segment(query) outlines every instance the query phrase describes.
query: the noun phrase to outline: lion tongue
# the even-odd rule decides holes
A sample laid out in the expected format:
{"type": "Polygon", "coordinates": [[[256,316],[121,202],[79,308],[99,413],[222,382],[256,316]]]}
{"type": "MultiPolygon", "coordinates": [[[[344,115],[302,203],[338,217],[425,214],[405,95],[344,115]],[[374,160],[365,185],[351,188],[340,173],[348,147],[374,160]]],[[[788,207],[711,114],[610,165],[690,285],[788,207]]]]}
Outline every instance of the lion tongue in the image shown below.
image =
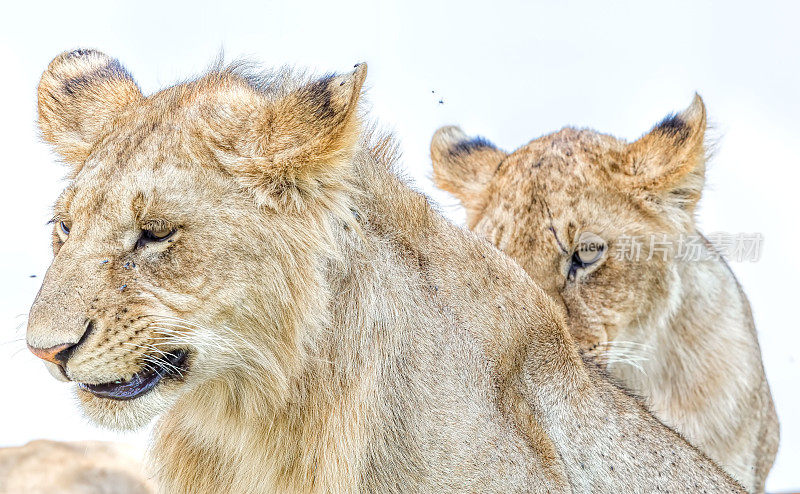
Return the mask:
{"type": "Polygon", "coordinates": [[[90,392],[99,397],[120,400],[128,400],[136,398],[150,390],[164,378],[175,374],[182,375],[180,370],[184,367],[188,352],[182,349],[165,354],[160,360],[160,364],[154,369],[135,374],[129,381],[97,384],[90,384],[80,383],[79,386],[83,389],[90,392]]]}
{"type": "Polygon", "coordinates": [[[81,383],[80,387],[99,397],[120,400],[129,400],[137,397],[153,388],[162,378],[160,374],[154,371],[146,373],[135,374],[129,381],[121,383],[85,384],[81,383]]]}

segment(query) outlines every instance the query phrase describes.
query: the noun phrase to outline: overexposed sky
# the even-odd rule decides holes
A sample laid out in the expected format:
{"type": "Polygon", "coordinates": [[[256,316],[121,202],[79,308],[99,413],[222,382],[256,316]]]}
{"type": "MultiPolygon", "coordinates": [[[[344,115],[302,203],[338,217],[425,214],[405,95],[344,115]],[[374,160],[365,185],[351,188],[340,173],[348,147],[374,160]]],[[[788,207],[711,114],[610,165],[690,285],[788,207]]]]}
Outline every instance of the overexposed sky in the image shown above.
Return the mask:
{"type": "Polygon", "coordinates": [[[67,385],[55,381],[24,347],[25,316],[51,258],[47,222],[51,205],[63,185],[64,170],[37,137],[35,89],[41,72],[59,51],[92,46],[122,60],[147,94],[200,73],[224,47],[227,59],[246,56],[269,66],[291,64],[321,72],[349,70],[355,62],[368,61],[367,97],[373,118],[399,138],[406,172],[456,223],[464,220],[455,199],[433,188],[428,147],[432,133],[441,125],[458,124],[470,134],[481,134],[508,150],[566,125],[593,128],[633,140],[670,112],[686,108],[695,90],[703,96],[719,142],[699,214],[704,232],[759,232],[765,237],[761,261],[732,265],[751,300],[766,366],[782,425],[781,450],[767,486],[770,491],[800,488],[800,325],[797,318],[800,232],[794,210],[798,202],[800,113],[800,34],[796,28],[800,6],[790,2],[558,2],[501,2],[365,1],[195,2],[16,2],[4,6],[0,24],[0,138],[3,173],[0,188],[5,234],[0,254],[0,446],[24,443],[35,438],[74,439],[121,439],[144,445],[146,433],[122,435],[97,429],[82,418],[67,385]]]}

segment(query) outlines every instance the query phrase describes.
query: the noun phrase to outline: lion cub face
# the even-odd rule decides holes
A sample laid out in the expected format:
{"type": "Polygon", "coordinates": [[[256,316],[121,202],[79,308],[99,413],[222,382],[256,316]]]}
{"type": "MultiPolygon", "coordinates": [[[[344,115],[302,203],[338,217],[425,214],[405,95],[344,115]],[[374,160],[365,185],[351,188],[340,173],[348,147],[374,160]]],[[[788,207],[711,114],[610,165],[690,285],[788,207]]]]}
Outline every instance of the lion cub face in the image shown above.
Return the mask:
{"type": "Polygon", "coordinates": [[[589,130],[565,129],[532,141],[509,155],[482,138],[469,138],[454,126],[439,129],[430,146],[437,186],[454,194],[466,208],[468,226],[511,256],[565,308],[573,332],[582,347],[591,350],[621,336],[629,328],[648,324],[670,311],[674,256],[670,241],[693,230],[693,213],[703,185],[705,155],[703,145],[706,122],[703,103],[698,96],[689,108],[679,115],[668,117],[638,141],[630,143],[589,130]]]}
{"type": "Polygon", "coordinates": [[[126,70],[117,61],[95,51],[79,50],[57,56],[44,73],[39,87],[39,122],[44,136],[72,169],[68,185],[56,203],[52,225],[54,258],[30,312],[27,340],[31,352],[44,359],[54,376],[78,383],[77,394],[87,414],[99,423],[118,428],[139,427],[187,393],[224,380],[226,372],[260,376],[267,399],[274,399],[302,359],[305,329],[321,324],[326,300],[318,284],[318,250],[325,239],[325,220],[336,211],[347,182],[347,165],[358,135],[357,102],[366,71],[363,65],[347,76],[329,77],[293,88],[279,87],[277,82],[260,86],[232,68],[144,97],[126,70]]]}

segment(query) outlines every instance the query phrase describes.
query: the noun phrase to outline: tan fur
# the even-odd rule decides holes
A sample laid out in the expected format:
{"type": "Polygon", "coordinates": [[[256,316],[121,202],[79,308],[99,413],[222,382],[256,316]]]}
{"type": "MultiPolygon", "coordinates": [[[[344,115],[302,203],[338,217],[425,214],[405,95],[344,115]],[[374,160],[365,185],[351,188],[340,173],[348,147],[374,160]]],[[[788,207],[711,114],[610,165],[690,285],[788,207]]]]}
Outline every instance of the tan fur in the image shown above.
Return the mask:
{"type": "MultiPolygon", "coordinates": [[[[37,348],[82,339],[63,369],[70,380],[94,383],[128,377],[159,352],[185,347],[191,355],[183,377],[166,380],[134,401],[111,401],[77,389],[83,408],[94,421],[115,428],[139,427],[159,414],[153,453],[153,468],[163,492],[524,492],[697,490],[738,491],[739,486],[700,453],[605,378],[594,365],[583,365],[557,308],[514,262],[471,234],[449,224],[391,171],[394,144],[388,137],[374,139],[360,129],[356,106],[366,68],[359,65],[352,74],[303,84],[281,74],[258,83],[238,68],[215,70],[197,80],[169,88],[118,109],[92,149],[57,204],[56,219],[71,224],[70,234],[54,233],[55,258],[29,316],[28,343],[37,348]],[[177,229],[172,242],[136,248],[136,238],[153,224],[177,229]],[[82,337],[88,317],[94,330],[82,337]]],[[[59,135],[51,126],[58,106],[39,100],[44,135],[59,135]]],[[[41,100],[60,90],[59,82],[46,74],[41,100]]]]}
{"type": "Polygon", "coordinates": [[[141,462],[129,451],[120,445],[109,443],[88,441],[74,442],[60,442],[45,440],[37,440],[20,447],[0,448],[0,494],[148,494],[154,492],[153,482],[145,475],[141,462]]]}
{"type": "MultiPolygon", "coordinates": [[[[431,149],[436,184],[457,196],[466,207],[468,226],[510,255],[567,310],[569,327],[581,346],[607,367],[608,371],[632,391],[646,398],[655,415],[674,427],[752,491],[762,491],[778,446],[778,423],[764,371],[749,304],[724,261],[681,261],[674,250],[662,254],[663,243],[653,243],[652,258],[648,234],[664,235],[674,244],[697,233],[693,214],[704,184],[706,112],[699,96],[684,113],[666,119],[645,136],[630,144],[598,132],[568,128],[535,140],[509,155],[482,139],[468,137],[455,127],[441,128],[433,138],[431,149]],[[598,235],[607,242],[606,254],[597,262],[569,274],[578,239],[583,231],[598,235]],[[644,243],[638,263],[626,248],[632,236],[640,236],[644,243]]],[[[699,247],[708,255],[714,248],[708,243],[699,247]]]]}

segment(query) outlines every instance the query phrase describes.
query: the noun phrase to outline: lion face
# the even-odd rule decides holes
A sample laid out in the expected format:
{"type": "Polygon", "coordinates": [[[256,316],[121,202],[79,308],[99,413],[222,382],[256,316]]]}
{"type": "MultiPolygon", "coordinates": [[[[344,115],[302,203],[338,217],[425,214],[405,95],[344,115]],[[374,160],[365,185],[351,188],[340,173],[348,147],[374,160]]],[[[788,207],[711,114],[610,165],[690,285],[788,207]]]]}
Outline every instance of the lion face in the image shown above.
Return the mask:
{"type": "MultiPolygon", "coordinates": [[[[209,371],[202,362],[212,360],[213,342],[224,347],[227,336],[218,331],[230,324],[230,315],[237,305],[244,304],[249,295],[237,287],[236,280],[248,279],[244,234],[249,226],[238,219],[250,213],[231,182],[220,174],[176,171],[173,162],[150,164],[144,158],[128,160],[123,166],[106,167],[103,159],[112,156],[113,151],[89,160],[82,171],[60,197],[55,208],[53,241],[54,259],[30,313],[28,343],[33,348],[49,348],[66,342],[75,344],[48,366],[62,376],[79,383],[77,392],[89,415],[103,423],[111,412],[111,425],[128,422],[144,423],[151,418],[138,410],[162,410],[181,388],[209,371]],[[203,328],[219,328],[213,334],[203,328]]],[[[154,146],[161,139],[152,135],[154,146]]]]}
{"type": "Polygon", "coordinates": [[[359,130],[355,109],[365,75],[364,65],[348,76],[330,77],[295,88],[266,91],[232,68],[144,97],[120,63],[95,51],[79,50],[57,56],[43,76],[39,88],[40,125],[44,136],[72,167],[70,182],[56,203],[53,220],[53,260],[30,312],[27,344],[57,378],[76,382],[77,394],[89,418],[114,429],[142,426],[185,394],[223,381],[230,372],[262,380],[266,399],[278,399],[301,360],[308,329],[324,324],[325,295],[318,281],[326,218],[334,216],[346,184],[347,162],[359,130]]]}
{"type": "Polygon", "coordinates": [[[631,144],[593,131],[568,128],[532,141],[509,155],[482,138],[469,138],[455,127],[439,129],[431,145],[436,185],[456,195],[466,207],[468,226],[515,259],[565,309],[574,335],[584,348],[591,351],[632,328],[651,323],[671,310],[676,237],[693,229],[693,211],[700,194],[703,179],[705,111],[698,97],[689,109],[677,116],[669,117],[641,139],[631,144]]]}

